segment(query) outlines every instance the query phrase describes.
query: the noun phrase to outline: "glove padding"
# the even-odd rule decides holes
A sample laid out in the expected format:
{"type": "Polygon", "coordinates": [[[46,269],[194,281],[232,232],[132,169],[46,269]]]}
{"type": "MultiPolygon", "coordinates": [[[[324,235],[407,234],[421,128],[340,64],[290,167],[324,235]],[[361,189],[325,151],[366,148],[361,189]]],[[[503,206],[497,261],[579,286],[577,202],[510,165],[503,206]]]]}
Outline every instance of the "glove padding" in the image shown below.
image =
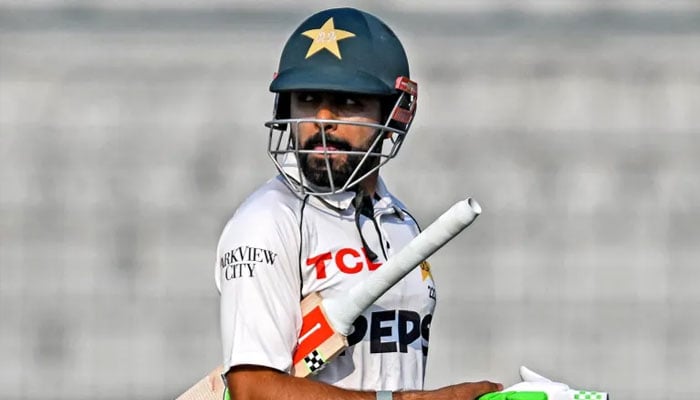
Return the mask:
{"type": "Polygon", "coordinates": [[[522,381],[499,392],[489,393],[479,397],[479,400],[609,400],[608,393],[571,389],[568,385],[559,382],[555,382],[536,373],[521,365],[520,370],[520,374],[522,381]]]}

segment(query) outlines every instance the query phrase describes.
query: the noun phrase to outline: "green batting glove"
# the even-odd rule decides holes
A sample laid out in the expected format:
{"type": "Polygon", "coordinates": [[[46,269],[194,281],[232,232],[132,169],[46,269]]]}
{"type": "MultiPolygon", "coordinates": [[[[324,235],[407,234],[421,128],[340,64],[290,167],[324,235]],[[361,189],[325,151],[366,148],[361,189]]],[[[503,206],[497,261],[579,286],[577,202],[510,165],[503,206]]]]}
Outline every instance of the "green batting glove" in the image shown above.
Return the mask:
{"type": "Polygon", "coordinates": [[[568,385],[559,382],[555,382],[536,373],[523,366],[520,369],[520,375],[523,381],[499,392],[489,393],[479,397],[479,400],[609,400],[608,394],[603,392],[599,392],[571,389],[568,385]]]}
{"type": "Polygon", "coordinates": [[[545,392],[509,391],[503,391],[501,392],[494,392],[485,394],[479,397],[478,400],[548,400],[548,396],[545,392]]]}

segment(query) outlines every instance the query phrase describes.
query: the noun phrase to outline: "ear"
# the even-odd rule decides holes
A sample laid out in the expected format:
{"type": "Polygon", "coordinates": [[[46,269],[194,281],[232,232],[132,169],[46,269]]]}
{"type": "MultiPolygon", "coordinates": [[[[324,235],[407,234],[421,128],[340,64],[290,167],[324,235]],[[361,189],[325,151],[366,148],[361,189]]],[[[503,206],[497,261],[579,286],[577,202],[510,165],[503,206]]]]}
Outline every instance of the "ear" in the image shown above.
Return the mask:
{"type": "MultiPolygon", "coordinates": [[[[291,97],[290,93],[282,92],[276,94],[273,112],[273,119],[286,119],[290,118],[290,101],[291,97]]],[[[286,130],[286,124],[279,124],[279,130],[286,130]]]]}

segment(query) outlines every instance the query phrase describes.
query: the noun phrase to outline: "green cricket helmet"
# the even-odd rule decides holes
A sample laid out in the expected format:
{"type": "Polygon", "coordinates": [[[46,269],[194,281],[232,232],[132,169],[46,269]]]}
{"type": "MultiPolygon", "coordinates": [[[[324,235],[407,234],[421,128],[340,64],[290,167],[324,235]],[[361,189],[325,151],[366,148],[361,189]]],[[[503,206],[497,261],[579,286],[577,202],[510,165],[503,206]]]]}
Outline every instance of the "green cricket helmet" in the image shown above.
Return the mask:
{"type": "Polygon", "coordinates": [[[417,84],[410,80],[408,61],[403,46],[392,30],[375,16],[353,8],[336,8],[318,12],[301,23],[288,40],[282,52],[278,70],[270,86],[270,91],[276,93],[273,119],[265,124],[270,130],[269,155],[289,186],[298,193],[324,196],[347,191],[387,162],[397,154],[413,120],[417,103],[417,84]],[[327,134],[322,126],[330,121],[310,118],[290,118],[290,93],[305,92],[337,92],[378,97],[382,106],[382,120],[376,124],[333,120],[333,124],[351,124],[371,127],[376,130],[373,145],[366,151],[328,150],[325,146],[327,134]],[[324,150],[301,150],[295,130],[301,123],[317,125],[323,137],[324,150]],[[305,176],[303,158],[312,153],[324,155],[328,178],[313,182],[305,176]],[[332,173],[329,155],[345,153],[357,160],[352,174],[340,179],[332,173]]]}

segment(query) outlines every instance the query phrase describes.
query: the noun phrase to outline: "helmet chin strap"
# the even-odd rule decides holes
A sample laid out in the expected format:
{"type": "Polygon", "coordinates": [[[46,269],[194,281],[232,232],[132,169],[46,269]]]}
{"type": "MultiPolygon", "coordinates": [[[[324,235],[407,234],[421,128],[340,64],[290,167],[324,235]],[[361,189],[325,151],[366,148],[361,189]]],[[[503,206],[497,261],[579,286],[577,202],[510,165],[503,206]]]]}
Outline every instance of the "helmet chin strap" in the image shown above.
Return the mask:
{"type": "Polygon", "coordinates": [[[374,210],[372,203],[371,198],[365,194],[363,190],[361,189],[356,191],[356,195],[352,202],[355,209],[355,216],[354,221],[360,237],[362,245],[368,258],[373,262],[378,259],[378,255],[370,249],[362,233],[360,221],[360,216],[364,215],[372,219],[374,210]]]}

